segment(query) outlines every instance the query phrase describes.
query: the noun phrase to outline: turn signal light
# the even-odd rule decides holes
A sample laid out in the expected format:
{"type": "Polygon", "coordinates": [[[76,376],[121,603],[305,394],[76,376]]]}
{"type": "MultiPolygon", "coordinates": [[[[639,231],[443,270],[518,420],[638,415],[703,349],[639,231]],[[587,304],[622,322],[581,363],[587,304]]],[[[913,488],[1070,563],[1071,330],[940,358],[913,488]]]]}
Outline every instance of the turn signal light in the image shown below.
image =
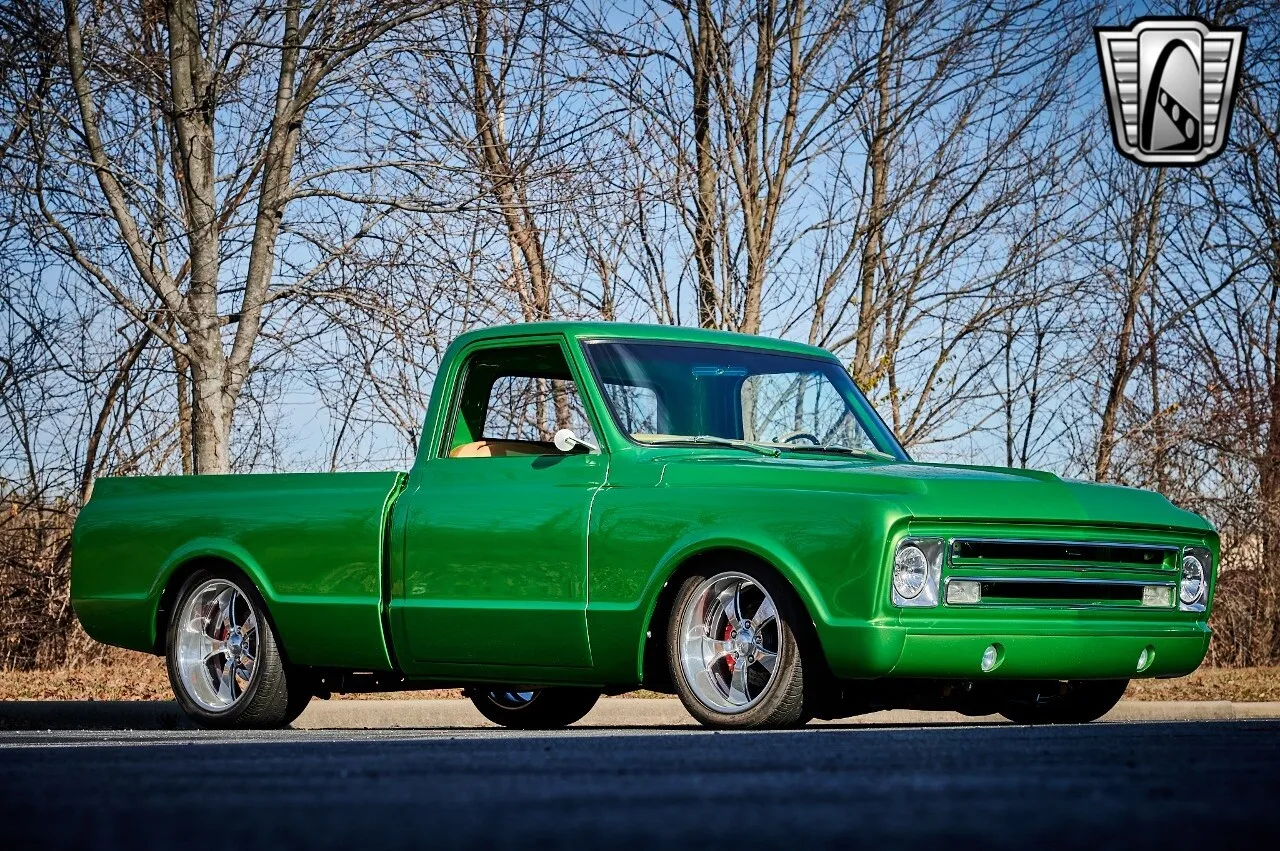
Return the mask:
{"type": "Polygon", "coordinates": [[[947,583],[946,601],[949,605],[958,604],[975,604],[981,602],[981,583],[977,581],[963,580],[952,580],[947,583]]]}

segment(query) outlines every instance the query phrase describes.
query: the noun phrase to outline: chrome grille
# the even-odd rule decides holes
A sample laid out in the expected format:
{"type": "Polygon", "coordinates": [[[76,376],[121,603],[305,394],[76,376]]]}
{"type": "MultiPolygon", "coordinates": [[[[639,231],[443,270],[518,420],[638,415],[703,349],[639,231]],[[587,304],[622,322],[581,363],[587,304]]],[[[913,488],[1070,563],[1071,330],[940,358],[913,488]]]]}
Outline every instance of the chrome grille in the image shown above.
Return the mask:
{"type": "Polygon", "coordinates": [[[1178,546],[1138,543],[1081,542],[977,538],[955,538],[950,543],[949,561],[952,566],[983,568],[1037,568],[1067,570],[1175,570],[1177,565],[1178,546]]]}
{"type": "Polygon", "coordinates": [[[945,567],[944,600],[948,606],[1035,606],[1059,608],[1131,608],[1166,609],[1173,608],[1180,551],[1179,545],[1100,541],[1075,541],[961,537],[948,540],[945,567]]]}

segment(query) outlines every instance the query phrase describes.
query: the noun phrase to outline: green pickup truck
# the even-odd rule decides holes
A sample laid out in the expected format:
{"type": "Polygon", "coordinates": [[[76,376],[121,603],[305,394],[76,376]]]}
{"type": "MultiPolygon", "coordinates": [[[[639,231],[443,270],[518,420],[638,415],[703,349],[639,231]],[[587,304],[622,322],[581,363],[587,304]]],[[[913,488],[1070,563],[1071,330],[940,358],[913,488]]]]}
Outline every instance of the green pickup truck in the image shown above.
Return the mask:
{"type": "Polygon", "coordinates": [[[698,721],[716,727],[776,728],[892,707],[951,709],[1030,723],[1086,722],[1110,710],[1131,678],[1178,676],[1194,671],[1206,654],[1219,541],[1210,523],[1148,491],[1070,481],[1037,471],[913,462],[834,357],[809,345],[713,331],[603,323],[541,323],[476,331],[457,338],[441,363],[414,467],[405,472],[105,478],[73,529],[72,600],[82,625],[98,641],[165,656],[177,701],[196,722],[209,727],[277,727],[293,721],[312,697],[344,692],[462,687],[485,717],[508,727],[553,728],[581,719],[601,695],[644,688],[677,694],[698,721]]]}

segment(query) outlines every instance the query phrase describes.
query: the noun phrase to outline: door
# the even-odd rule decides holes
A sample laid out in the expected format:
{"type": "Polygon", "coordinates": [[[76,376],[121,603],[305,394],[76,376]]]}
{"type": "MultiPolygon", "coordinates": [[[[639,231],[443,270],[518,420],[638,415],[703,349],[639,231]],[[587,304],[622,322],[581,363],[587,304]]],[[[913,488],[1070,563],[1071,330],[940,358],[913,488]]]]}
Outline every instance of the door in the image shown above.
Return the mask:
{"type": "Polygon", "coordinates": [[[397,510],[405,510],[402,599],[397,601],[412,667],[420,672],[438,663],[589,668],[591,663],[586,624],[587,580],[586,537],[592,496],[605,480],[606,457],[586,449],[563,454],[551,441],[556,429],[569,427],[583,440],[597,443],[560,342],[483,349],[467,356],[444,440],[433,457],[422,462],[397,510]]]}

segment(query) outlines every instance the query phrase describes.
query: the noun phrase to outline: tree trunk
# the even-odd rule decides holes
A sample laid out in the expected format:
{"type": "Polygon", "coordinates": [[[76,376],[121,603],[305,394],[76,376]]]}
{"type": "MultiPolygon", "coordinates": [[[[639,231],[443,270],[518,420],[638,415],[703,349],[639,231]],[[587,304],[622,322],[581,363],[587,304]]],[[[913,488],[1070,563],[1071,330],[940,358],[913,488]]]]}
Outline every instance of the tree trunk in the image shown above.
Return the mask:
{"type": "Polygon", "coordinates": [[[225,379],[220,342],[215,338],[212,346],[206,338],[192,362],[193,384],[193,472],[197,474],[216,474],[230,472],[227,400],[223,390],[225,379]]]}
{"type": "Polygon", "coordinates": [[[187,300],[189,319],[185,327],[196,391],[194,395],[193,463],[195,473],[226,473],[230,471],[228,439],[229,409],[224,393],[226,372],[218,309],[218,290],[220,247],[215,195],[213,111],[210,71],[200,43],[195,0],[168,0],[170,84],[181,173],[180,189],[190,261],[187,300]]]}
{"type": "Polygon", "coordinates": [[[519,284],[517,289],[526,321],[546,320],[551,317],[551,279],[542,244],[542,235],[522,182],[525,177],[514,164],[504,127],[502,81],[506,76],[500,73],[497,81],[491,74],[488,63],[489,35],[488,2],[475,3],[475,19],[471,60],[473,84],[472,109],[480,155],[487,181],[499,207],[511,248],[513,265],[518,264],[524,269],[513,268],[513,279],[519,284]]]}
{"type": "MultiPolygon", "coordinates": [[[[1156,179],[1145,222],[1140,224],[1135,221],[1134,235],[1143,224],[1143,257],[1140,267],[1128,276],[1121,326],[1116,339],[1116,350],[1100,424],[1095,470],[1095,480],[1101,482],[1110,481],[1113,456],[1118,444],[1117,423],[1119,412],[1125,397],[1125,390],[1137,364],[1137,359],[1132,353],[1133,333],[1141,300],[1154,272],[1160,249],[1160,218],[1165,172],[1161,170],[1156,179]]],[[[1130,250],[1137,247],[1135,239],[1130,250]]]]}
{"type": "Polygon", "coordinates": [[[193,417],[190,372],[190,365],[186,357],[174,349],[173,357],[176,380],[176,395],[179,432],[179,447],[181,470],[184,475],[194,474],[193,443],[193,417]]]}
{"type": "Polygon", "coordinates": [[[698,278],[697,289],[698,323],[700,327],[714,328],[720,326],[715,277],[715,186],[716,166],[712,160],[711,139],[711,102],[712,48],[716,28],[710,0],[698,0],[696,40],[693,53],[693,124],[696,183],[693,246],[698,278]]]}
{"type": "Polygon", "coordinates": [[[852,367],[852,378],[865,390],[875,383],[872,353],[876,316],[875,293],[875,275],[881,259],[888,176],[888,137],[892,121],[893,32],[897,7],[896,0],[886,3],[876,70],[877,112],[868,154],[868,165],[871,175],[871,196],[868,206],[866,233],[860,260],[858,324],[855,336],[855,349],[852,367]]]}
{"type": "MultiPolygon", "coordinates": [[[[1262,544],[1261,582],[1258,591],[1258,617],[1255,621],[1251,651],[1251,665],[1270,665],[1280,661],[1280,593],[1280,322],[1275,319],[1275,338],[1272,346],[1268,393],[1267,437],[1259,469],[1260,504],[1262,544]]],[[[1280,244],[1273,244],[1271,299],[1274,305],[1280,292],[1280,244]]]]}

